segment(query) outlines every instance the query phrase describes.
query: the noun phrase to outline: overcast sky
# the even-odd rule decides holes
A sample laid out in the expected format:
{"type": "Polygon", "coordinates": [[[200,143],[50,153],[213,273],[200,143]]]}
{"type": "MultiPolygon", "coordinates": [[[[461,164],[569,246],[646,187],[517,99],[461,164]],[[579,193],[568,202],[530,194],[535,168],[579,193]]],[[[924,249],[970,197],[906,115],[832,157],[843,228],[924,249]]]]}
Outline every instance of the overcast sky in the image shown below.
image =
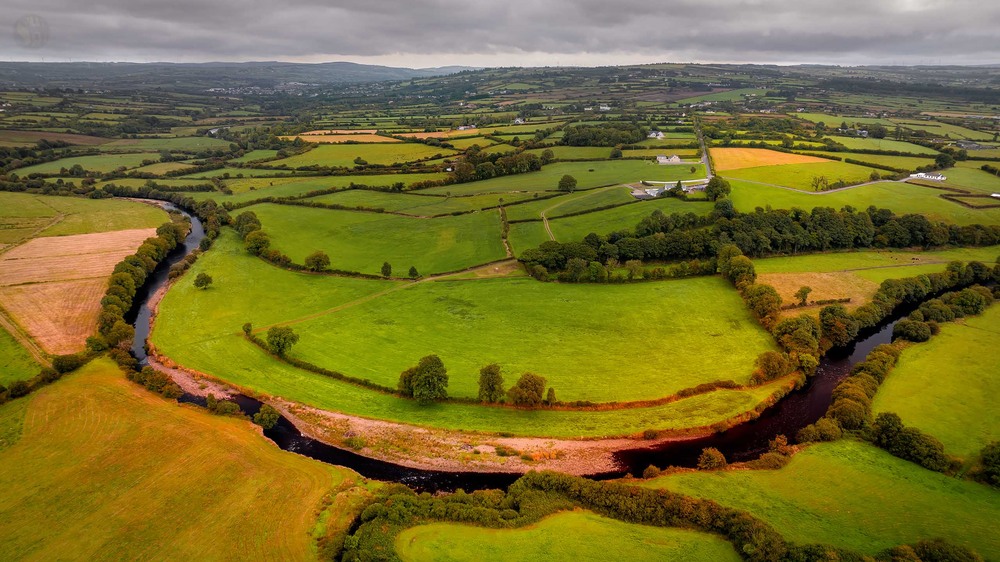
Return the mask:
{"type": "Polygon", "coordinates": [[[1000,2],[989,0],[507,0],[485,2],[472,0],[7,0],[0,16],[0,60],[63,61],[173,61],[184,62],[268,60],[315,62],[343,60],[394,66],[421,67],[452,65],[491,66],[601,65],[655,62],[725,62],[875,64],[1000,64],[1000,2]]]}

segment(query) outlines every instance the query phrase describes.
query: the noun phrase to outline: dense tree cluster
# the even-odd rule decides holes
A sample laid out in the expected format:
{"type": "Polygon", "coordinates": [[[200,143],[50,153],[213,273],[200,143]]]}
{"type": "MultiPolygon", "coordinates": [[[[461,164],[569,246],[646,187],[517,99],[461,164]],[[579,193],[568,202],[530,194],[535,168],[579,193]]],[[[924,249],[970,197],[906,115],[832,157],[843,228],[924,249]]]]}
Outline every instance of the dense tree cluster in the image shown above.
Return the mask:
{"type": "Polygon", "coordinates": [[[571,125],[564,128],[561,144],[571,146],[596,146],[607,147],[636,144],[641,142],[647,138],[649,131],[646,127],[638,124],[618,122],[611,122],[598,125],[571,125]]]}
{"type": "Polygon", "coordinates": [[[474,146],[467,150],[463,159],[454,165],[451,177],[455,183],[461,183],[541,170],[542,161],[536,154],[525,152],[506,153],[486,152],[480,151],[478,145],[474,146]]]}
{"type": "Polygon", "coordinates": [[[431,355],[421,358],[417,365],[402,372],[399,377],[398,390],[402,395],[416,399],[420,404],[429,404],[433,402],[443,400],[447,398],[448,377],[446,368],[440,358],[436,355],[431,355]]]}
{"type": "Polygon", "coordinates": [[[862,212],[846,206],[841,211],[819,206],[808,212],[800,209],[783,210],[759,209],[751,213],[736,213],[730,218],[714,213],[704,218],[692,213],[667,215],[658,210],[643,219],[634,230],[617,231],[606,235],[590,234],[581,242],[548,242],[522,253],[519,259],[529,267],[542,264],[549,273],[563,271],[572,258],[605,263],[610,259],[621,261],[634,260],[672,261],[714,257],[722,246],[733,244],[749,257],[875,247],[934,247],[949,244],[964,246],[985,246],[1000,243],[1000,225],[969,225],[963,226],[932,222],[922,215],[912,214],[897,216],[889,210],[872,207],[862,212]]]}

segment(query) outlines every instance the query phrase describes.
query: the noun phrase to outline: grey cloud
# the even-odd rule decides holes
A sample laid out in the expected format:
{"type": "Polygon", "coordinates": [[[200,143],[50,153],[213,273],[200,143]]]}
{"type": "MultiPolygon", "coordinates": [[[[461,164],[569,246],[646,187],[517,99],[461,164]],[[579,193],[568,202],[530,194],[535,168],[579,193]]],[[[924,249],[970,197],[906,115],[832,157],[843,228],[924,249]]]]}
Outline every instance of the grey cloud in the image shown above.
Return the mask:
{"type": "Polygon", "coordinates": [[[476,2],[469,0],[382,0],[346,1],[296,0],[280,3],[251,0],[99,0],[9,0],[0,18],[0,58],[9,60],[281,60],[423,56],[449,65],[452,58],[481,56],[512,65],[521,64],[525,52],[570,57],[573,61],[592,55],[608,62],[616,55],[642,56],[652,60],[771,62],[837,62],[846,64],[878,62],[1000,63],[1000,4],[975,0],[783,0],[680,0],[653,2],[646,0],[507,0],[503,2],[476,2]],[[16,42],[14,23],[26,14],[37,14],[49,22],[49,42],[41,48],[26,48],[16,42]]]}

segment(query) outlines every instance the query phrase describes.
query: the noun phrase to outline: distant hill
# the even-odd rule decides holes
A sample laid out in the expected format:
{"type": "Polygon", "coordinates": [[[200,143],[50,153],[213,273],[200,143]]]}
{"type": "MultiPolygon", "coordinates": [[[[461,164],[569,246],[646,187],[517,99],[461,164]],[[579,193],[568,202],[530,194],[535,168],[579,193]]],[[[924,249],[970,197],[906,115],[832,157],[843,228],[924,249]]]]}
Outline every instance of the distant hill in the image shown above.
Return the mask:
{"type": "Polygon", "coordinates": [[[104,63],[82,62],[64,63],[0,62],[0,85],[7,87],[55,87],[121,89],[139,89],[165,87],[175,90],[203,90],[211,88],[281,88],[291,84],[306,84],[327,85],[402,80],[450,74],[473,68],[456,66],[421,69],[401,68],[343,62],[316,63],[312,64],[272,62],[220,63],[104,63]]]}

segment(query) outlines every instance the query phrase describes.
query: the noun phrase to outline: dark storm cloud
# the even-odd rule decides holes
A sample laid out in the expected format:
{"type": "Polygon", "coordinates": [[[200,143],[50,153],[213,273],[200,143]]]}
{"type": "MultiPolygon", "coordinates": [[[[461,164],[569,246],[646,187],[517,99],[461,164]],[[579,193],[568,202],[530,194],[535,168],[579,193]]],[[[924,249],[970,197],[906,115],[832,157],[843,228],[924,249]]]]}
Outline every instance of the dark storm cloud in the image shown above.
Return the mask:
{"type": "Polygon", "coordinates": [[[561,58],[564,64],[609,63],[617,58],[688,61],[805,62],[1000,63],[1000,4],[978,0],[830,0],[771,1],[682,0],[662,2],[643,0],[505,0],[501,2],[478,2],[471,0],[360,0],[356,2],[227,0],[8,0],[1,16],[8,33],[0,33],[0,58],[7,60],[320,60],[336,58],[375,60],[434,60],[441,64],[480,57],[495,64],[553,64],[561,58]],[[47,41],[40,47],[19,40],[14,23],[27,14],[37,14],[49,25],[47,41]]]}

